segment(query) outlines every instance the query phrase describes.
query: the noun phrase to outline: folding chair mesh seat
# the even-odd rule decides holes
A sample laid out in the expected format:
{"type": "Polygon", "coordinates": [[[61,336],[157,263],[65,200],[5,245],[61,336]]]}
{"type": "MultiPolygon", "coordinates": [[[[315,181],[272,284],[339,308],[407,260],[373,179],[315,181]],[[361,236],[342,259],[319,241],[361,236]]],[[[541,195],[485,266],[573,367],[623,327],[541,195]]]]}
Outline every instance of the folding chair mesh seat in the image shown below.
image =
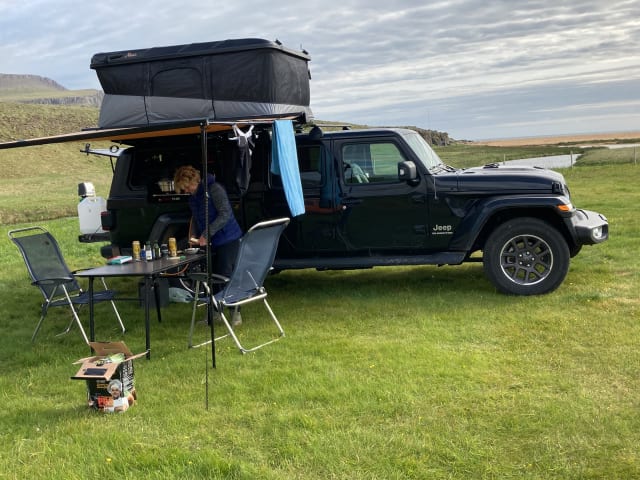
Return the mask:
{"type": "MultiPolygon", "coordinates": [[[[75,305],[87,305],[90,300],[89,293],[82,290],[66,264],[56,240],[46,229],[37,226],[8,231],[9,237],[19,249],[25,262],[33,285],[39,288],[44,298],[41,308],[41,316],[32,336],[33,343],[38,333],[50,307],[69,306],[74,317],[62,333],[68,333],[75,320],[86,343],[89,341],[78,315],[75,305]]],[[[115,292],[108,289],[106,283],[101,278],[105,291],[94,292],[94,303],[108,301],[112,306],[123,334],[126,330],[114,302],[115,292]]]]}
{"type": "Polygon", "coordinates": [[[239,350],[243,353],[250,352],[276,341],[286,334],[266,299],[267,293],[263,283],[272,267],[281,233],[289,222],[289,218],[282,218],[258,223],[249,229],[242,238],[234,269],[229,279],[212,273],[210,280],[223,283],[222,289],[216,293],[212,292],[206,281],[206,274],[196,274],[191,277],[196,281],[195,292],[199,292],[199,286],[203,286],[206,293],[207,304],[220,314],[220,317],[228,333],[214,339],[212,327],[211,332],[211,340],[193,346],[192,341],[195,319],[196,305],[203,299],[196,294],[194,299],[191,326],[189,337],[189,347],[200,346],[231,336],[239,350]],[[225,309],[235,309],[243,305],[261,300],[277,328],[278,336],[251,348],[245,348],[241,343],[231,323],[225,314],[225,309]]]}

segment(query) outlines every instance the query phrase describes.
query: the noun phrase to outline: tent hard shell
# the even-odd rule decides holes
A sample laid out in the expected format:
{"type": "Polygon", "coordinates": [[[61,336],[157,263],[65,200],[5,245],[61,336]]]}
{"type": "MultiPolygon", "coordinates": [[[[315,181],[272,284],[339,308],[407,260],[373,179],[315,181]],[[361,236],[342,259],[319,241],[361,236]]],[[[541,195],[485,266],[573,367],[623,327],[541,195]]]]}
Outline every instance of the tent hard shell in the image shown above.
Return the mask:
{"type": "Polygon", "coordinates": [[[100,113],[99,126],[103,128],[157,124],[169,121],[197,119],[226,120],[242,117],[280,115],[303,113],[307,122],[311,120],[308,54],[287,49],[279,43],[261,39],[249,38],[94,54],[90,67],[95,70],[105,93],[100,113]]]}

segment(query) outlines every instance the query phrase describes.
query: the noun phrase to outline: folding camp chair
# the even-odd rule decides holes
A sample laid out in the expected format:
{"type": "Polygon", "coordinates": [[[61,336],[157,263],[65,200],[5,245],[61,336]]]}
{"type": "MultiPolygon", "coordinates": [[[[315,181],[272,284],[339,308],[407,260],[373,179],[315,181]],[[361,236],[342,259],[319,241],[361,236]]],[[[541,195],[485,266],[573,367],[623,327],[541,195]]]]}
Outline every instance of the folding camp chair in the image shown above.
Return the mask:
{"type": "Polygon", "coordinates": [[[192,278],[195,282],[195,292],[199,292],[202,285],[204,293],[204,298],[200,295],[194,296],[191,326],[189,334],[189,347],[198,347],[230,336],[242,353],[248,353],[278,340],[285,335],[283,328],[276,317],[266,299],[267,293],[263,283],[273,264],[280,236],[282,232],[289,222],[289,218],[282,218],[258,223],[249,229],[246,234],[242,237],[234,269],[229,279],[212,273],[210,282],[222,282],[221,291],[213,292],[207,282],[206,273],[192,274],[192,278]],[[240,342],[232,324],[225,314],[225,309],[231,309],[235,311],[239,306],[262,300],[278,331],[278,336],[251,348],[245,348],[240,342]],[[210,340],[196,345],[192,343],[196,312],[196,307],[203,300],[218,313],[228,332],[227,334],[214,338],[212,328],[210,340]]]}
{"type": "MultiPolygon", "coordinates": [[[[55,307],[68,305],[71,309],[73,318],[67,327],[61,334],[68,333],[75,320],[86,343],[89,341],[78,316],[75,305],[87,305],[90,300],[89,294],[81,289],[74,276],[66,264],[56,240],[47,230],[38,226],[12,230],[8,232],[9,237],[19,249],[25,262],[33,285],[39,288],[44,298],[41,308],[41,316],[32,336],[33,343],[50,307],[55,307]]],[[[101,278],[105,291],[94,292],[93,301],[98,302],[110,301],[122,331],[126,331],[114,302],[115,292],[108,289],[106,283],[101,278]]]]}

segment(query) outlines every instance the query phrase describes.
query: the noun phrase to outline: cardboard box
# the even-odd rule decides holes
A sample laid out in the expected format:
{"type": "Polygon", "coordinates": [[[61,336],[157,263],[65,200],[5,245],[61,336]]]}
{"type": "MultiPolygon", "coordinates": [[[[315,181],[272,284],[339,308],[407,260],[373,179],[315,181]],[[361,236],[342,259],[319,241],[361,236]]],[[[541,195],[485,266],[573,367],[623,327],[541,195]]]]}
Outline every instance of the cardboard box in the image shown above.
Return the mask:
{"type": "Polygon", "coordinates": [[[134,355],[123,342],[89,342],[96,355],[78,360],[73,364],[81,364],[80,370],[70,379],[86,381],[87,390],[87,399],[89,407],[105,412],[122,411],[126,410],[137,398],[135,387],[134,369],[133,360],[144,356],[146,352],[134,355]],[[116,390],[119,388],[120,392],[112,392],[110,386],[116,390]]]}

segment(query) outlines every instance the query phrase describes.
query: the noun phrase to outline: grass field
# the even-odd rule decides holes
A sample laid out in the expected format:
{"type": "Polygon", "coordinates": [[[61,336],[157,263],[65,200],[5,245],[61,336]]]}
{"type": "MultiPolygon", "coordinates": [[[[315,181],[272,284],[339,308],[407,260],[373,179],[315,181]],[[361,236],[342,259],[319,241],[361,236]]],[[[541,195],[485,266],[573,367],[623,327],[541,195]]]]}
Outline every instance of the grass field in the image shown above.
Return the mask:
{"type": "MultiPolygon", "coordinates": [[[[575,168],[564,170],[576,205],[605,213],[611,223],[611,239],[603,245],[585,248],[573,261],[565,283],[554,293],[538,297],[509,297],[495,293],[478,264],[450,267],[403,267],[344,272],[287,271],[267,279],[271,304],[288,334],[284,339],[253,354],[241,356],[230,341],[218,342],[216,371],[207,367],[211,359],[207,349],[186,349],[190,305],[174,304],[163,310],[163,323],[152,322],[152,360],[136,360],[138,402],[124,414],[99,414],[86,408],[84,383],[69,379],[79,368],[72,362],[90,353],[76,330],[63,337],[54,336],[70,321],[63,309],[52,309],[35,345],[29,341],[39,315],[40,295],[29,283],[24,264],[5,233],[31,222],[45,225],[58,238],[72,269],[103,263],[96,244],[78,244],[78,221],[68,216],[33,219],[29,210],[52,192],[38,167],[23,170],[11,184],[17,223],[0,227],[0,308],[0,393],[4,407],[0,413],[0,479],[174,478],[285,479],[640,479],[640,361],[639,238],[640,168],[627,157],[600,150],[587,153],[575,168]],[[18,185],[31,185],[26,195],[18,185]]],[[[97,340],[124,340],[135,353],[144,350],[143,310],[134,302],[119,302],[128,333],[118,334],[114,317],[106,306],[97,307],[97,340]]],[[[260,309],[245,308],[241,336],[248,341],[271,330],[260,309]]],[[[125,296],[137,295],[137,280],[120,279],[111,284],[125,296]]],[[[53,212],[77,201],[74,194],[51,202],[53,212]]],[[[42,155],[29,157],[26,148],[21,161],[32,166],[42,155]]],[[[60,172],[60,188],[76,189],[75,177],[66,185],[60,172]]],[[[200,326],[196,334],[203,338],[207,332],[200,326]]]]}

